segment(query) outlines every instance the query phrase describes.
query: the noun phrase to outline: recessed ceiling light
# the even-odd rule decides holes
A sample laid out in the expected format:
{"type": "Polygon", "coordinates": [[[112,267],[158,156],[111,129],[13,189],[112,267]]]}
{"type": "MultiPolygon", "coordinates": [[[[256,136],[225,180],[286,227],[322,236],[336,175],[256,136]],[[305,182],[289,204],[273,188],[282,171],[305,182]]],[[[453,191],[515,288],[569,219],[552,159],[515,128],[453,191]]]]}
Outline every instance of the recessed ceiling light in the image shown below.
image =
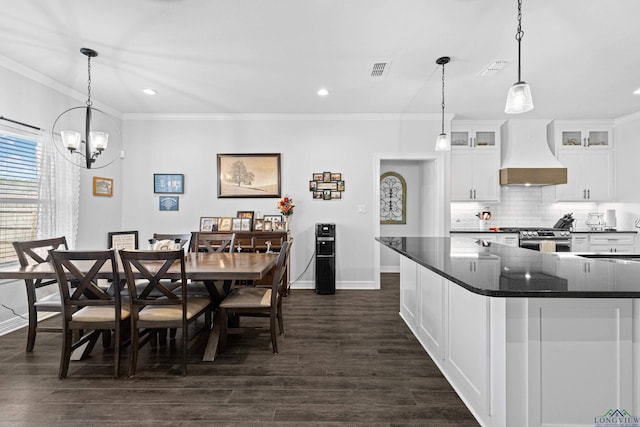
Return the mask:
{"type": "Polygon", "coordinates": [[[328,95],[329,93],[329,92],[326,88],[322,88],[317,91],[317,93],[318,95],[323,97],[328,95]]]}
{"type": "Polygon", "coordinates": [[[142,92],[148,95],[156,95],[157,93],[158,92],[153,89],[148,88],[144,89],[143,88],[142,92]]]}
{"type": "Polygon", "coordinates": [[[633,93],[633,94],[638,95],[640,95],[640,88],[638,89],[636,89],[633,93]]]}

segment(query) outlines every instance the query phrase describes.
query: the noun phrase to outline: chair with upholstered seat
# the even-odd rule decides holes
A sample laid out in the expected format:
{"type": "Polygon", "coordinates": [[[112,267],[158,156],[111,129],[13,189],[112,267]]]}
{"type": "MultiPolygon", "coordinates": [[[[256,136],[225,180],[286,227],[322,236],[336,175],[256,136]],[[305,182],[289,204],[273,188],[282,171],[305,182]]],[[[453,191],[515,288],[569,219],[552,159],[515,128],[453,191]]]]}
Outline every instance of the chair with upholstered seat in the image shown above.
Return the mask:
{"type": "MultiPolygon", "coordinates": [[[[26,351],[31,352],[34,348],[36,336],[38,332],[60,332],[63,330],[59,327],[44,327],[38,326],[38,312],[50,312],[61,313],[61,300],[56,279],[25,279],[28,313],[29,319],[26,351]],[[49,288],[49,294],[38,299],[36,294],[44,291],[49,288]]],[[[13,246],[17,255],[19,263],[23,267],[50,261],[49,250],[54,249],[68,249],[65,236],[47,239],[13,242],[13,246]]]]}
{"type": "Polygon", "coordinates": [[[70,360],[73,351],[87,343],[83,356],[91,352],[100,334],[105,333],[110,335],[114,330],[114,377],[119,375],[122,322],[129,318],[129,307],[121,305],[120,280],[114,279],[119,277],[117,262],[114,250],[90,251],[51,250],[50,252],[58,281],[62,303],[63,329],[63,342],[59,373],[59,379],[67,376],[70,360]],[[108,262],[110,266],[110,275],[113,280],[114,292],[109,292],[98,285],[97,275],[108,262]],[[73,331],[80,331],[79,339],[74,342],[73,331]],[[83,333],[88,330],[92,330],[88,335],[83,333]],[[70,287],[72,281],[74,286],[70,287]]]}
{"type": "Polygon", "coordinates": [[[131,329],[131,348],[129,370],[129,377],[135,374],[139,349],[149,342],[155,331],[165,329],[178,328],[182,330],[182,374],[186,376],[187,368],[187,354],[189,343],[189,326],[204,314],[205,320],[200,331],[209,330],[211,325],[212,315],[212,308],[211,299],[206,296],[187,296],[187,281],[183,250],[167,251],[139,251],[121,250],[120,255],[125,273],[127,283],[135,283],[136,275],[140,275],[148,282],[142,291],[138,292],[135,286],[131,287],[129,295],[132,322],[131,329]],[[180,267],[180,276],[179,280],[180,292],[174,292],[163,284],[163,280],[172,278],[166,274],[170,267],[177,263],[180,267]],[[160,298],[150,298],[150,294],[157,289],[164,295],[160,298]]]}
{"type": "Polygon", "coordinates": [[[220,304],[220,317],[222,321],[221,328],[220,351],[223,352],[226,348],[229,334],[246,332],[246,328],[240,327],[240,318],[244,316],[261,317],[270,317],[270,330],[273,353],[278,353],[276,327],[276,320],[281,335],[285,334],[282,315],[282,299],[287,285],[285,279],[287,260],[290,252],[291,242],[285,240],[282,244],[275,268],[271,288],[255,287],[235,288],[220,304]]]}

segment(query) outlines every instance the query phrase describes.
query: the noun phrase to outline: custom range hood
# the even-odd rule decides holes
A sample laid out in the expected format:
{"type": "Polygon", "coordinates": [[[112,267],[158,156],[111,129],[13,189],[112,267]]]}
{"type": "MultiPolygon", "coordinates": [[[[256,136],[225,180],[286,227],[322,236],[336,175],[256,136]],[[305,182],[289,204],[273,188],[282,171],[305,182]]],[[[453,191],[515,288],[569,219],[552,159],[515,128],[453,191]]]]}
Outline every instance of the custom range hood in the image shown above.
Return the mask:
{"type": "Polygon", "coordinates": [[[551,151],[547,142],[547,128],[548,120],[535,120],[518,119],[507,121],[502,128],[502,162],[500,172],[500,185],[514,185],[537,186],[567,184],[567,169],[556,158],[551,151]]]}

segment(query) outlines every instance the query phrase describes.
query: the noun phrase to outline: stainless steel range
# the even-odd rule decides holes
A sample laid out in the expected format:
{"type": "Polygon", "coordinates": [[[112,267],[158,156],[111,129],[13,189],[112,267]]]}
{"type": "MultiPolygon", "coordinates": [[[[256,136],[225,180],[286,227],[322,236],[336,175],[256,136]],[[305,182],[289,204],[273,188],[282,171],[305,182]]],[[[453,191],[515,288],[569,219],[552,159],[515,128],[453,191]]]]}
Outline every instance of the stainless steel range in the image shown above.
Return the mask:
{"type": "Polygon", "coordinates": [[[519,247],[540,251],[545,247],[551,248],[553,252],[571,252],[571,233],[569,229],[547,228],[501,228],[501,232],[515,232],[519,233],[519,247]],[[543,242],[553,242],[553,244],[546,244],[543,242]]]}

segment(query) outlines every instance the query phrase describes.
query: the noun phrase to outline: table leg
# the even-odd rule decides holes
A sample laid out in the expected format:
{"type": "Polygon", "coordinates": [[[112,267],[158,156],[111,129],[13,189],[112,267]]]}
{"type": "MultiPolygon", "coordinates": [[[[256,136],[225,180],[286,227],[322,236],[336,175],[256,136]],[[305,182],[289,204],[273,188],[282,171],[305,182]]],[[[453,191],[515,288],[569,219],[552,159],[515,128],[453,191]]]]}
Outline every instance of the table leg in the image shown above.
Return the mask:
{"type": "Polygon", "coordinates": [[[220,310],[216,310],[216,312],[213,321],[213,325],[210,332],[206,348],[203,357],[202,361],[209,361],[213,362],[215,358],[217,351],[219,342],[220,334],[220,326],[222,319],[221,320],[220,310]]]}

